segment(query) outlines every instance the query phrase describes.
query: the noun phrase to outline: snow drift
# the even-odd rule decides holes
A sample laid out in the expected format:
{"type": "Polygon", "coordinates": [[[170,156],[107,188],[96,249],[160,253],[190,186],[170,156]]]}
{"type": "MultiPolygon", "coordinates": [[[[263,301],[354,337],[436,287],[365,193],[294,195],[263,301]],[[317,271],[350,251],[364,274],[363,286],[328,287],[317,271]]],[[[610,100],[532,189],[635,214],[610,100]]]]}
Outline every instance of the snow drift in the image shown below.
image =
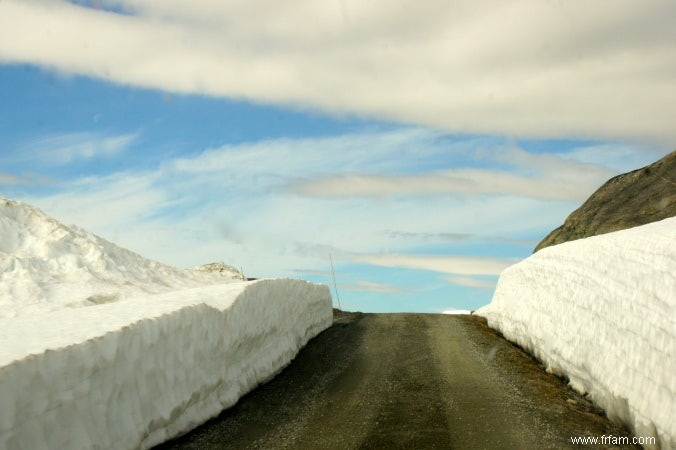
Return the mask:
{"type": "Polygon", "coordinates": [[[218,272],[205,270],[204,266],[195,270],[181,270],[145,258],[75,226],[66,226],[33,206],[0,197],[0,317],[9,317],[58,310],[64,307],[80,307],[113,302],[142,294],[154,294],[179,289],[235,281],[238,274],[222,270],[218,272]]]}
{"type": "Polygon", "coordinates": [[[188,431],[236,402],[241,396],[285,367],[307,341],[332,324],[331,296],[326,286],[286,279],[235,282],[233,273],[225,276],[211,271],[184,271],[151,261],[77,228],[64,226],[33,207],[0,198],[0,449],[26,449],[147,448],[188,431]]]}
{"type": "Polygon", "coordinates": [[[487,318],[489,325],[539,358],[551,372],[566,376],[575,390],[586,393],[605,410],[610,418],[628,424],[637,436],[655,436],[663,449],[673,448],[676,444],[676,327],[674,307],[676,303],[676,217],[644,226],[574,241],[543,249],[521,262],[507,269],[501,274],[492,302],[476,312],[487,318]]]}

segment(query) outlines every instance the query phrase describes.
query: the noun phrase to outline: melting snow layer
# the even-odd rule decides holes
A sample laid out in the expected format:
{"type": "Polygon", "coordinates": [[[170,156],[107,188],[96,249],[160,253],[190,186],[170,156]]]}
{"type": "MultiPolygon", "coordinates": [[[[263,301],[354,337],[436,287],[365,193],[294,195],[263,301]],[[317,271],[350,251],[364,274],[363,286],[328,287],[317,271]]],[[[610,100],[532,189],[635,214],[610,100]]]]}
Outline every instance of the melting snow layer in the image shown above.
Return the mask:
{"type": "Polygon", "coordinates": [[[501,275],[492,302],[476,312],[487,318],[489,325],[539,358],[551,372],[568,377],[573,388],[589,395],[599,405],[604,408],[610,418],[628,424],[637,436],[656,436],[661,447],[667,449],[676,447],[676,316],[674,310],[676,303],[676,217],[643,226],[570,242],[546,248],[504,271],[501,275]]]}
{"type": "Polygon", "coordinates": [[[0,198],[0,449],[32,449],[147,448],[192,429],[233,404],[256,385],[267,380],[289,363],[303,345],[332,323],[331,296],[326,286],[286,279],[237,282],[223,275],[178,270],[146,259],[80,229],[65,226],[28,205],[0,198]],[[109,301],[92,301],[104,297],[109,301]]]}

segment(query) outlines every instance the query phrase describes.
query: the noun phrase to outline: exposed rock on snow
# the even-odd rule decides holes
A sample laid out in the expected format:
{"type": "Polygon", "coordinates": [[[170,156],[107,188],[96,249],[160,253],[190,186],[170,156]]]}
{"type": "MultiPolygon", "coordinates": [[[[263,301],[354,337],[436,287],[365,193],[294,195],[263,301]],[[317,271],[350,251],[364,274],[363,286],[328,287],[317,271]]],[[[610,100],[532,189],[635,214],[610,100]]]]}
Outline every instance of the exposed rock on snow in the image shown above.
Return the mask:
{"type": "Polygon", "coordinates": [[[555,229],[536,246],[535,251],[553,245],[572,240],[625,229],[676,216],[676,150],[654,163],[643,168],[619,175],[609,180],[602,186],[581,206],[567,217],[563,225],[555,229]]]}
{"type": "Polygon", "coordinates": [[[246,280],[243,274],[235,268],[222,262],[216,262],[193,267],[190,270],[201,272],[213,273],[217,273],[235,280],[246,280]]]}
{"type": "Polygon", "coordinates": [[[606,410],[609,417],[627,423],[637,436],[656,436],[664,449],[676,447],[676,238],[676,217],[643,226],[574,241],[546,248],[501,273],[492,302],[476,312],[487,318],[489,325],[539,358],[550,371],[568,377],[573,388],[589,394],[594,401],[606,410]]]}
{"type": "Polygon", "coordinates": [[[282,279],[236,282],[227,270],[217,272],[180,270],[146,259],[76,227],[68,227],[25,204],[0,198],[0,409],[0,449],[31,449],[148,448],[191,429],[235,403],[239,397],[286,366],[308,340],[332,324],[332,303],[328,287],[297,280],[282,279]]]}

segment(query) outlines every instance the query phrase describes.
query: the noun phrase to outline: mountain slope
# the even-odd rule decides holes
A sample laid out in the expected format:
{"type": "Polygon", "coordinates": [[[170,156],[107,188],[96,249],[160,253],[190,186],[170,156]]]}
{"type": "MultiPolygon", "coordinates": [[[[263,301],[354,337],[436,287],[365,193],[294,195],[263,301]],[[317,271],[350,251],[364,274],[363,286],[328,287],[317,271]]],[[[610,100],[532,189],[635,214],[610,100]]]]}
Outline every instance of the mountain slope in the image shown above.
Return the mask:
{"type": "Polygon", "coordinates": [[[543,248],[569,241],[634,227],[676,216],[676,151],[674,151],[654,163],[643,168],[613,177],[604,184],[581,206],[567,217],[563,225],[550,232],[535,248],[535,252],[543,248]]]}
{"type": "Polygon", "coordinates": [[[182,270],[145,258],[78,227],[64,225],[33,206],[0,197],[0,316],[13,317],[17,315],[56,310],[65,307],[77,307],[114,302],[134,295],[159,293],[177,289],[230,281],[233,277],[228,273],[182,270]]]}

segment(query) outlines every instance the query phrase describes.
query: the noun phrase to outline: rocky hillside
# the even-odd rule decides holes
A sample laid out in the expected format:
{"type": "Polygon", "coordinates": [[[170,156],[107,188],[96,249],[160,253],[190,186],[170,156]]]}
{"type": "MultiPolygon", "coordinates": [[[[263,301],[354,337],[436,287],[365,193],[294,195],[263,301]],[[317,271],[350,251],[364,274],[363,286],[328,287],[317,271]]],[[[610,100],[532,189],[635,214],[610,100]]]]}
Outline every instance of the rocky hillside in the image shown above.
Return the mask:
{"type": "Polygon", "coordinates": [[[568,216],[563,225],[555,229],[536,246],[535,252],[545,247],[573,240],[625,229],[676,216],[676,150],[650,165],[612,178],[600,187],[583,205],[568,216]]]}

